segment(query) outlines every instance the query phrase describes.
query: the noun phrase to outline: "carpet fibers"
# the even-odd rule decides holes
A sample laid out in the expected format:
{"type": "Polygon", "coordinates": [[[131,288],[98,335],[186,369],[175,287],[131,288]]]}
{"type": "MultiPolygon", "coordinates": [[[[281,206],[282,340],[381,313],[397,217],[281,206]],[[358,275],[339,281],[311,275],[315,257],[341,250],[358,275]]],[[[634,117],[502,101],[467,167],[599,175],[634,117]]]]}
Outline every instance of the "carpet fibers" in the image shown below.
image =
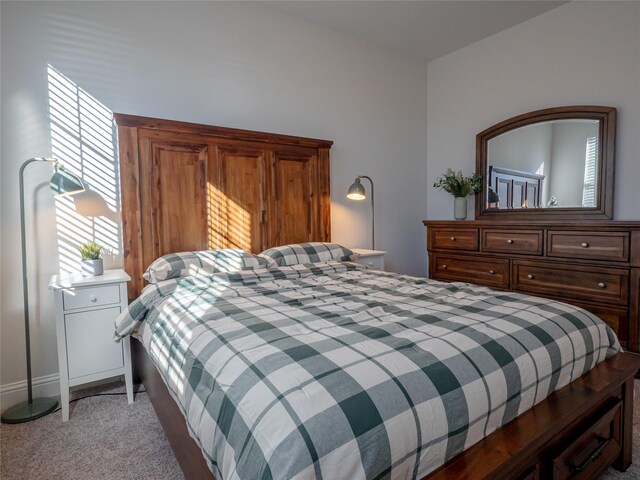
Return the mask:
{"type": "MultiPolygon", "coordinates": [[[[88,480],[92,479],[119,480],[135,479],[180,480],[184,478],[146,394],[137,393],[133,405],[127,405],[125,395],[111,396],[98,396],[80,400],[71,404],[70,421],[63,424],[60,411],[28,423],[0,426],[0,477],[4,480],[88,480]]],[[[623,474],[611,468],[599,480],[623,480],[640,479],[640,381],[636,380],[635,387],[636,391],[634,409],[634,464],[623,474]]],[[[75,392],[71,399],[97,393],[115,393],[125,391],[121,384],[111,384],[75,392]]]]}
{"type": "MultiPolygon", "coordinates": [[[[157,418],[146,393],[137,393],[133,404],[127,404],[126,395],[90,397],[70,404],[70,421],[63,423],[61,410],[29,423],[0,426],[0,443],[1,455],[0,478],[4,480],[58,480],[129,479],[180,480],[184,478],[157,418]]],[[[122,384],[110,384],[98,387],[72,392],[72,399],[91,394],[125,392],[122,384]]]]}

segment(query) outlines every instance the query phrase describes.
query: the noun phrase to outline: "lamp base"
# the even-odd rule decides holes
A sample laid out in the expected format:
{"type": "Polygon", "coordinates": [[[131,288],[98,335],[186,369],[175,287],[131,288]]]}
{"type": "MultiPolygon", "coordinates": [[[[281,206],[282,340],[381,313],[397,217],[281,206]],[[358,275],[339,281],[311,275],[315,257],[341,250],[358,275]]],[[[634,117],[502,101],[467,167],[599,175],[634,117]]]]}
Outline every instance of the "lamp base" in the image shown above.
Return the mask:
{"type": "Polygon", "coordinates": [[[52,412],[58,405],[57,399],[53,398],[44,397],[42,398],[34,398],[30,404],[27,400],[11,407],[4,411],[1,416],[1,423],[14,424],[26,422],[40,418],[52,412]]]}

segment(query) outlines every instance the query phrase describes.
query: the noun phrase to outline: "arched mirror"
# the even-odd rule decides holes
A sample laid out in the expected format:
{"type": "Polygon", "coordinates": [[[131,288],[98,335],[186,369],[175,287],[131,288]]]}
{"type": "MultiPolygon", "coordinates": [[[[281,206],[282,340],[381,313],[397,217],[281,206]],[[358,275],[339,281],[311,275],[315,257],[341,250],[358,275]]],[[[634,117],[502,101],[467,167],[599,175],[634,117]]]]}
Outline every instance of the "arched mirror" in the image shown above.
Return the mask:
{"type": "Polygon", "coordinates": [[[611,107],[591,106],[569,106],[540,110],[517,116],[499,123],[478,134],[476,142],[476,171],[483,176],[484,189],[476,197],[476,218],[527,219],[611,219],[613,210],[614,151],[615,139],[616,109],[611,107]]]}

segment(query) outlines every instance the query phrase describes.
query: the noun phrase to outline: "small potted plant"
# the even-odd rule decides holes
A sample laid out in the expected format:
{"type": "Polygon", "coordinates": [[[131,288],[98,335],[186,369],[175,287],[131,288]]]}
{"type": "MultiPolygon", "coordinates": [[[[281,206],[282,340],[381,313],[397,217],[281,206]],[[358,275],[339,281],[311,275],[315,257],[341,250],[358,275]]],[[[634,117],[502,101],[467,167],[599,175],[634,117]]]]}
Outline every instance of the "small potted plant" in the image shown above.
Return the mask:
{"type": "Polygon", "coordinates": [[[449,168],[443,175],[434,182],[434,187],[445,191],[451,194],[455,197],[454,202],[454,219],[458,220],[462,220],[466,219],[467,213],[467,197],[472,194],[476,194],[482,190],[482,175],[474,174],[468,177],[464,177],[461,171],[456,172],[449,168]]]}
{"type": "Polygon", "coordinates": [[[81,266],[82,274],[87,277],[103,275],[103,260],[101,257],[103,249],[100,245],[93,241],[86,241],[79,249],[82,259],[81,266]]]}

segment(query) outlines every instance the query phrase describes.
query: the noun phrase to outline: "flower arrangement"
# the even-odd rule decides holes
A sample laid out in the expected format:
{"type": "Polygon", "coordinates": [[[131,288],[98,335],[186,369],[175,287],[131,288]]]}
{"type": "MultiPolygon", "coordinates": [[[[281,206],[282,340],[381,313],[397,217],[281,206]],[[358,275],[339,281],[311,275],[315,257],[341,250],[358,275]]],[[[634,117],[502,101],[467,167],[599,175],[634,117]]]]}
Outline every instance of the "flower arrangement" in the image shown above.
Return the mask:
{"type": "Polygon", "coordinates": [[[80,246],[79,249],[82,259],[83,260],[97,260],[101,258],[103,247],[93,241],[88,241],[80,246]]]}
{"type": "Polygon", "coordinates": [[[457,198],[464,198],[472,194],[479,193],[482,189],[482,176],[478,174],[474,174],[468,177],[464,177],[461,171],[456,172],[449,168],[448,168],[444,174],[433,184],[434,187],[445,191],[457,198]]]}

